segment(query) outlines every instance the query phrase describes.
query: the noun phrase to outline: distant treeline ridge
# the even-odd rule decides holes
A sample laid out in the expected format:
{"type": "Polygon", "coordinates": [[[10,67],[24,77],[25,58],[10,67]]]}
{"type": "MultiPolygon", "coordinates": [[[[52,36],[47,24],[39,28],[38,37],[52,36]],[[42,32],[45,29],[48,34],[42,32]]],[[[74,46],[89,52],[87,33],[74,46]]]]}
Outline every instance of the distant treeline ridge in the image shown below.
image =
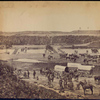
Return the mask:
{"type": "Polygon", "coordinates": [[[64,36],[56,36],[52,37],[52,39],[51,41],[51,38],[50,38],[46,36],[0,36],[0,44],[4,44],[17,45],[28,45],[26,44],[33,45],[44,45],[49,44],[52,40],[52,45],[53,44],[59,43],[70,44],[79,44],[88,43],[94,41],[99,41],[100,39],[100,35],[99,37],[97,36],[84,36],[86,35],[82,36],[77,36],[71,35],[68,35],[64,36]]]}

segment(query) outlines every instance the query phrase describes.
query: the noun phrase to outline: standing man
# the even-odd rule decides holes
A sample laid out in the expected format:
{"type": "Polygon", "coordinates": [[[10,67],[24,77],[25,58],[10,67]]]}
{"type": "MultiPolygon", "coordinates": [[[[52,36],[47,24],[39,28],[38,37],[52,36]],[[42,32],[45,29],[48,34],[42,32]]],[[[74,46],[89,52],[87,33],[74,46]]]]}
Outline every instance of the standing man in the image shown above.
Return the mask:
{"type": "Polygon", "coordinates": [[[27,69],[27,73],[29,79],[29,77],[30,73],[27,69]]]}
{"type": "Polygon", "coordinates": [[[24,73],[24,78],[26,78],[26,70],[24,73]]]}
{"type": "Polygon", "coordinates": [[[50,73],[47,75],[48,80],[48,84],[50,87],[51,84],[50,73]]]}
{"type": "Polygon", "coordinates": [[[64,92],[63,81],[61,77],[59,81],[60,88],[59,93],[62,92],[64,92]]]}
{"type": "Polygon", "coordinates": [[[42,74],[42,67],[40,70],[40,74],[42,74]]]}
{"type": "Polygon", "coordinates": [[[33,76],[35,80],[36,73],[35,69],[34,71],[33,69],[33,76]]]}
{"type": "Polygon", "coordinates": [[[43,58],[45,58],[45,54],[43,54],[43,58]]]}
{"type": "Polygon", "coordinates": [[[54,80],[55,75],[54,77],[54,71],[52,74],[52,83],[54,80]]]}

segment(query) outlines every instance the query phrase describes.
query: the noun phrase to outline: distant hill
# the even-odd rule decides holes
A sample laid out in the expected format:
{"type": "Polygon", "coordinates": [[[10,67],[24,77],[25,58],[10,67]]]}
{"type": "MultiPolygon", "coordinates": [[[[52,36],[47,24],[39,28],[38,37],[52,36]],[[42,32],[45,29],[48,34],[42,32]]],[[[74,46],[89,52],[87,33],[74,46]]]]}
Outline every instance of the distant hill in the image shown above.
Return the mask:
{"type": "Polygon", "coordinates": [[[7,36],[14,36],[12,35],[21,36],[36,36],[41,35],[39,36],[51,35],[56,36],[54,35],[58,36],[61,35],[59,36],[64,35],[89,35],[96,36],[96,35],[100,36],[100,30],[76,30],[69,32],[55,31],[27,31],[13,32],[0,32],[0,35],[7,36]]]}

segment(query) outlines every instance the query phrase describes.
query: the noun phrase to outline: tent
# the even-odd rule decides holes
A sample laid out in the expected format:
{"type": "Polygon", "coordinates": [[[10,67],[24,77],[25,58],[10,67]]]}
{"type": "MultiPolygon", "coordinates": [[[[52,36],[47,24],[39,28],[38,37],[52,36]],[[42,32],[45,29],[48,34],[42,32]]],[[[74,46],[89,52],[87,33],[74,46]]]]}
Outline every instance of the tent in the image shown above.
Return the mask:
{"type": "Polygon", "coordinates": [[[12,60],[15,61],[26,62],[33,62],[31,63],[36,62],[42,62],[34,59],[18,59],[16,60],[12,60]]]}
{"type": "Polygon", "coordinates": [[[66,66],[56,65],[55,64],[54,70],[57,71],[61,72],[65,70],[66,66]]]}
{"type": "Polygon", "coordinates": [[[79,63],[68,63],[68,67],[76,67],[81,70],[91,70],[92,66],[93,68],[94,66],[87,65],[83,65],[79,63]]]}
{"type": "MultiPolygon", "coordinates": [[[[60,72],[65,71],[66,66],[59,65],[55,65],[54,70],[60,72]]],[[[68,66],[70,70],[71,69],[77,69],[79,67],[68,66]]]]}
{"type": "MultiPolygon", "coordinates": [[[[68,69],[77,69],[78,68],[80,70],[87,70],[87,71],[91,70],[92,66],[93,67],[95,66],[83,65],[79,64],[81,63],[69,63],[66,65],[70,68],[68,69]]],[[[60,72],[65,71],[66,66],[56,65],[55,64],[54,70],[60,72]]]]}

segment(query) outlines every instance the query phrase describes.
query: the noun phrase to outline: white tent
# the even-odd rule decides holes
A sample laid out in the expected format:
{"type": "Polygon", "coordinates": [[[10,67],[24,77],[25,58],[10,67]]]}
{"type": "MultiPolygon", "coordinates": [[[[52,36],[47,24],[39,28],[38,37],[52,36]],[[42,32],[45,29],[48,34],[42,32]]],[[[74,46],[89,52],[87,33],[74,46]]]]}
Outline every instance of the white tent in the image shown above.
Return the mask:
{"type": "Polygon", "coordinates": [[[78,69],[85,70],[91,70],[92,66],[93,68],[94,66],[85,65],[81,65],[80,63],[68,63],[68,67],[78,67],[78,69]]]}
{"type": "MultiPolygon", "coordinates": [[[[60,72],[65,71],[66,66],[59,65],[55,65],[54,69],[55,71],[59,71],[60,72]]],[[[73,66],[69,66],[67,67],[74,68],[72,67],[79,68],[74,66],[73,66]]]]}
{"type": "Polygon", "coordinates": [[[57,71],[61,72],[65,70],[66,66],[56,65],[55,64],[54,70],[57,71]]]}
{"type": "MultiPolygon", "coordinates": [[[[91,70],[92,66],[93,67],[95,66],[83,65],[79,64],[81,63],[68,63],[68,67],[70,68],[74,68],[74,67],[79,69],[82,70],[88,70],[86,71],[91,70]]],[[[67,66],[55,65],[54,70],[60,72],[64,71],[66,67],[67,66]]]]}
{"type": "Polygon", "coordinates": [[[26,62],[42,62],[34,59],[19,59],[17,60],[12,60],[15,61],[26,62]]]}
{"type": "Polygon", "coordinates": [[[78,69],[78,66],[82,65],[79,63],[68,63],[67,66],[70,67],[77,67],[78,69]]]}

